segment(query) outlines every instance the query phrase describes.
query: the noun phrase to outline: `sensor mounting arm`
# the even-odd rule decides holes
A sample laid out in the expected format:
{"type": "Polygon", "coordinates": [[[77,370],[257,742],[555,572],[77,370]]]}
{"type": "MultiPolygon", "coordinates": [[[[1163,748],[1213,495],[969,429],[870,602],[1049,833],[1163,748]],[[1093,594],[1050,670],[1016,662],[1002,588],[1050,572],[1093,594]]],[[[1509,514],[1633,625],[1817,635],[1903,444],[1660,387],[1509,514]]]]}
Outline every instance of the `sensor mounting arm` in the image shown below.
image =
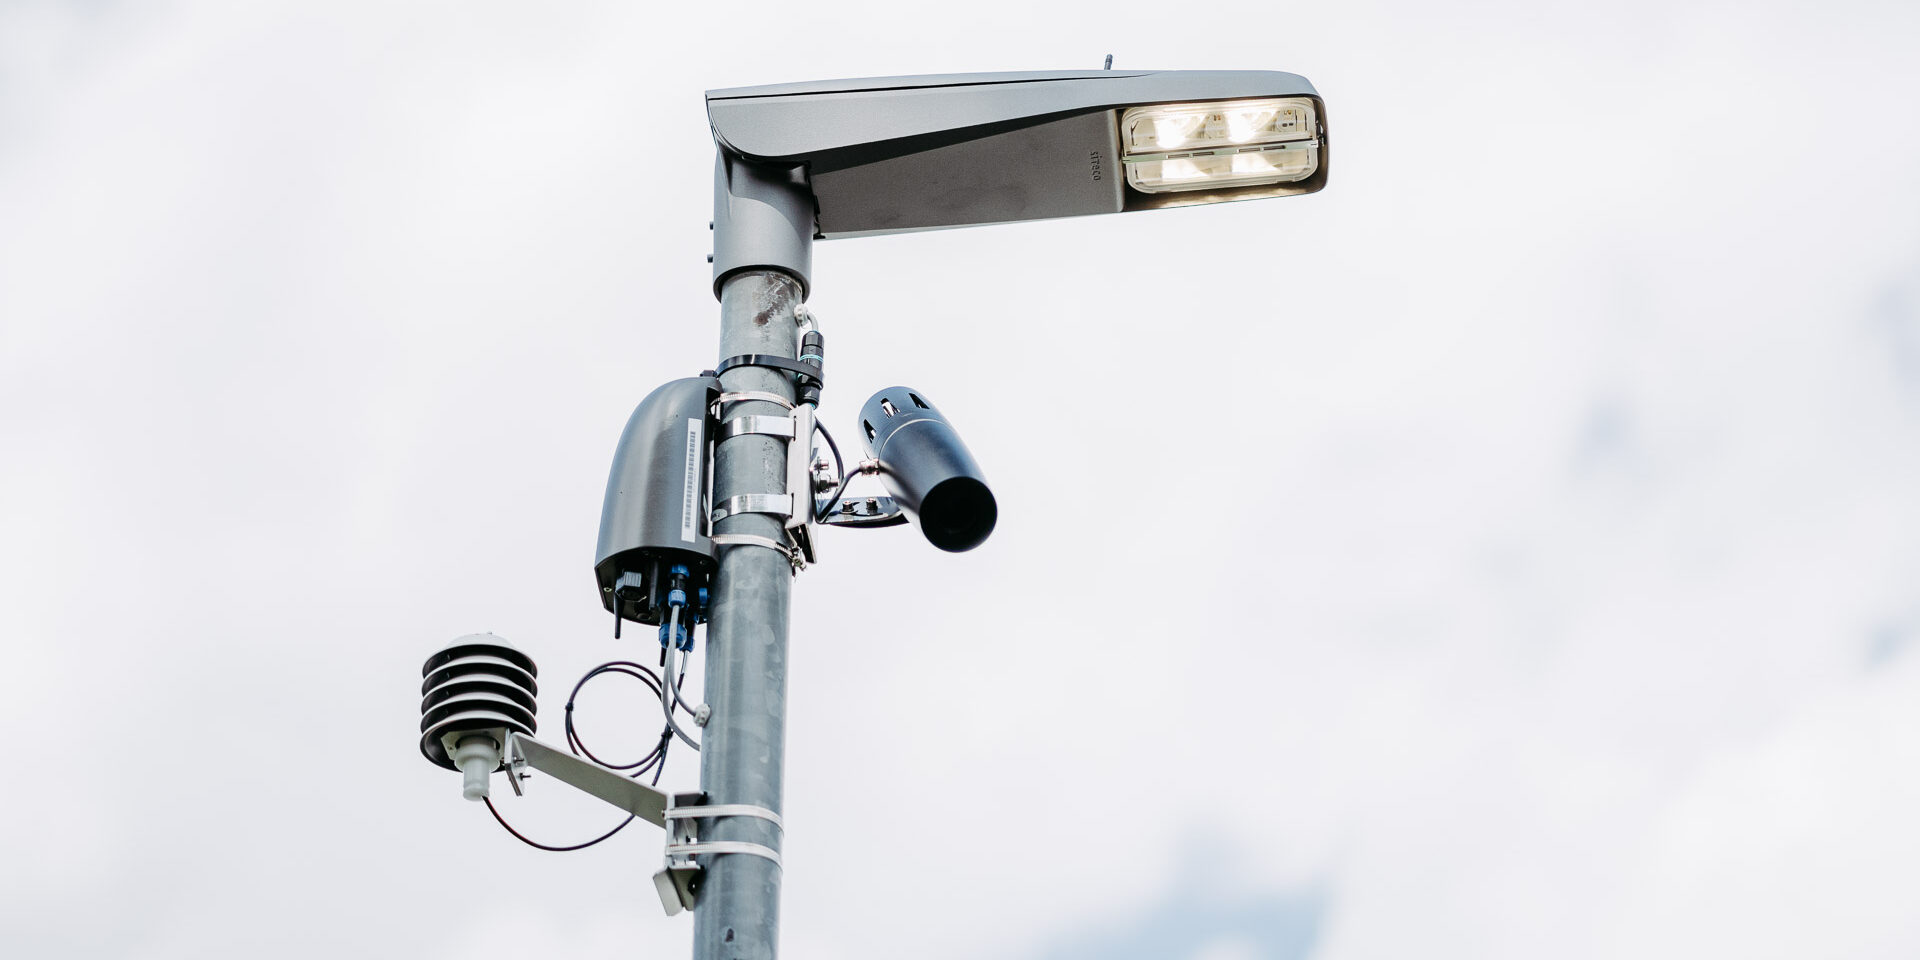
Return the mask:
{"type": "Polygon", "coordinates": [[[517,786],[522,767],[529,766],[611,804],[632,815],[657,826],[665,826],[669,794],[608,768],[574,756],[530,737],[515,733],[508,737],[508,771],[517,786]]]}

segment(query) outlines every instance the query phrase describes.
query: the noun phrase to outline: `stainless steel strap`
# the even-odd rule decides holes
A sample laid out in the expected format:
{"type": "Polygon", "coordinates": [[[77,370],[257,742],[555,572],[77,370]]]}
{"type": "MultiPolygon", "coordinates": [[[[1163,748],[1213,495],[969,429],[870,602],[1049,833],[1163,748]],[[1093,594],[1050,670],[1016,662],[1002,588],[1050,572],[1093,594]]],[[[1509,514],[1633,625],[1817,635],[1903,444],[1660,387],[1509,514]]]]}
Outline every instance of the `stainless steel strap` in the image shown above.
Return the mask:
{"type": "Polygon", "coordinates": [[[717,397],[716,403],[723,405],[736,402],[749,401],[757,401],[773,403],[791,410],[796,405],[793,401],[774,393],[763,391],[739,391],[723,393],[717,397]]]}
{"type": "Polygon", "coordinates": [[[749,817],[765,820],[784,830],[783,821],[779,814],[767,808],[746,804],[721,804],[717,805],[701,805],[671,808],[665,812],[665,820],[690,819],[702,819],[722,817],[749,817]]]}
{"type": "Polygon", "coordinates": [[[788,494],[741,494],[726,499],[712,511],[711,520],[716,523],[730,516],[745,513],[756,513],[767,514],[784,518],[792,515],[793,497],[788,494]]]}
{"type": "Polygon", "coordinates": [[[690,843],[668,844],[666,850],[667,856],[691,856],[733,854],[743,854],[761,857],[769,860],[779,866],[783,866],[780,853],[764,845],[738,841],[707,841],[690,843]]]}
{"type": "Polygon", "coordinates": [[[785,416],[750,416],[733,418],[722,422],[716,434],[716,442],[723,441],[745,434],[765,435],[788,439],[792,439],[796,434],[796,426],[793,418],[785,416]]]}
{"type": "Polygon", "coordinates": [[[792,546],[770,538],[752,534],[729,534],[715,534],[710,538],[713,543],[720,546],[743,545],[759,546],[775,550],[785,556],[796,569],[804,569],[805,561],[802,555],[792,546]]]}

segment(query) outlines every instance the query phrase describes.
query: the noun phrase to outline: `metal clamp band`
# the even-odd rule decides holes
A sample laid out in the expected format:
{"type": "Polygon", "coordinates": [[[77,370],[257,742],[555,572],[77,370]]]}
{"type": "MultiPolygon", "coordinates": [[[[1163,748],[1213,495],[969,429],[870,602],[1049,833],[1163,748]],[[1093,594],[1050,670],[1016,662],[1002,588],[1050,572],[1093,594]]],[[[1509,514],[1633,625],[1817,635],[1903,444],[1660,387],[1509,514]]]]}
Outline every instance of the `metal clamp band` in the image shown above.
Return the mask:
{"type": "Polygon", "coordinates": [[[711,512],[711,521],[716,523],[732,515],[747,513],[762,513],[784,518],[793,515],[793,497],[788,494],[743,494],[728,498],[711,512]]]}
{"type": "Polygon", "coordinates": [[[720,426],[716,434],[716,442],[723,441],[745,434],[756,434],[791,439],[796,435],[796,426],[792,417],[780,416],[764,416],[748,415],[724,421],[720,426]]]}
{"type": "Polygon", "coordinates": [[[745,354],[723,359],[715,368],[716,376],[740,366],[756,366],[784,371],[823,387],[824,383],[822,371],[820,367],[776,355],[760,354],[745,354]]]}
{"type": "Polygon", "coordinates": [[[743,545],[752,545],[772,549],[782,554],[797,570],[804,569],[806,562],[804,557],[793,547],[770,538],[752,534],[723,533],[711,535],[711,541],[718,546],[743,545]]]}
{"type": "Polygon", "coordinates": [[[765,820],[784,830],[784,825],[781,816],[768,808],[745,804],[721,804],[719,805],[702,805],[671,808],[664,813],[667,820],[684,819],[701,819],[723,817],[750,817],[765,820]]]}
{"type": "Polygon", "coordinates": [[[738,391],[722,393],[717,397],[715,402],[722,405],[736,402],[755,401],[773,403],[792,410],[796,405],[793,401],[775,393],[763,391],[738,391]]]}
{"type": "Polygon", "coordinates": [[[743,854],[761,857],[770,860],[777,866],[783,866],[780,853],[761,844],[737,841],[705,841],[701,842],[674,844],[667,844],[666,851],[668,856],[687,856],[733,854],[743,854]]]}

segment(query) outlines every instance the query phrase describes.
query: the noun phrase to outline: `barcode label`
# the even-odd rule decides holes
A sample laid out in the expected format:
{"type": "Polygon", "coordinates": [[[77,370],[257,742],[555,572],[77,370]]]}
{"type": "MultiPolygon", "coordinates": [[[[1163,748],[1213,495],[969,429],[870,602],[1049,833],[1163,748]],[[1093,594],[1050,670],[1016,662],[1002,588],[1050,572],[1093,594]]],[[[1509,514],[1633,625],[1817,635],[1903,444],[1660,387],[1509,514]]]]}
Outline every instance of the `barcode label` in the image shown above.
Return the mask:
{"type": "Polygon", "coordinates": [[[698,530],[698,508],[701,492],[699,488],[701,462],[703,458],[703,420],[689,418],[688,423],[684,462],[683,499],[681,522],[681,537],[684,542],[692,544],[697,542],[698,530]]]}

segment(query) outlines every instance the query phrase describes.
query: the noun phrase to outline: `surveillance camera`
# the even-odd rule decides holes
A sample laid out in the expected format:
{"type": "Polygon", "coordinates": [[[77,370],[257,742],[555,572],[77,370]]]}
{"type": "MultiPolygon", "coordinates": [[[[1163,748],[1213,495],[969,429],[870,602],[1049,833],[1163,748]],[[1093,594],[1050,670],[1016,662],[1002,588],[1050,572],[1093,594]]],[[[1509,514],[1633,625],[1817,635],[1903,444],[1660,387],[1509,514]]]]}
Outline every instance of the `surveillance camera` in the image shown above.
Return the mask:
{"type": "Polygon", "coordinates": [[[882,480],[899,504],[916,519],[924,536],[943,551],[960,552],[975,548],[991,534],[997,518],[997,504],[974,459],[950,423],[918,392],[905,387],[892,387],[875,394],[861,409],[861,430],[870,458],[879,461],[882,480]]]}

